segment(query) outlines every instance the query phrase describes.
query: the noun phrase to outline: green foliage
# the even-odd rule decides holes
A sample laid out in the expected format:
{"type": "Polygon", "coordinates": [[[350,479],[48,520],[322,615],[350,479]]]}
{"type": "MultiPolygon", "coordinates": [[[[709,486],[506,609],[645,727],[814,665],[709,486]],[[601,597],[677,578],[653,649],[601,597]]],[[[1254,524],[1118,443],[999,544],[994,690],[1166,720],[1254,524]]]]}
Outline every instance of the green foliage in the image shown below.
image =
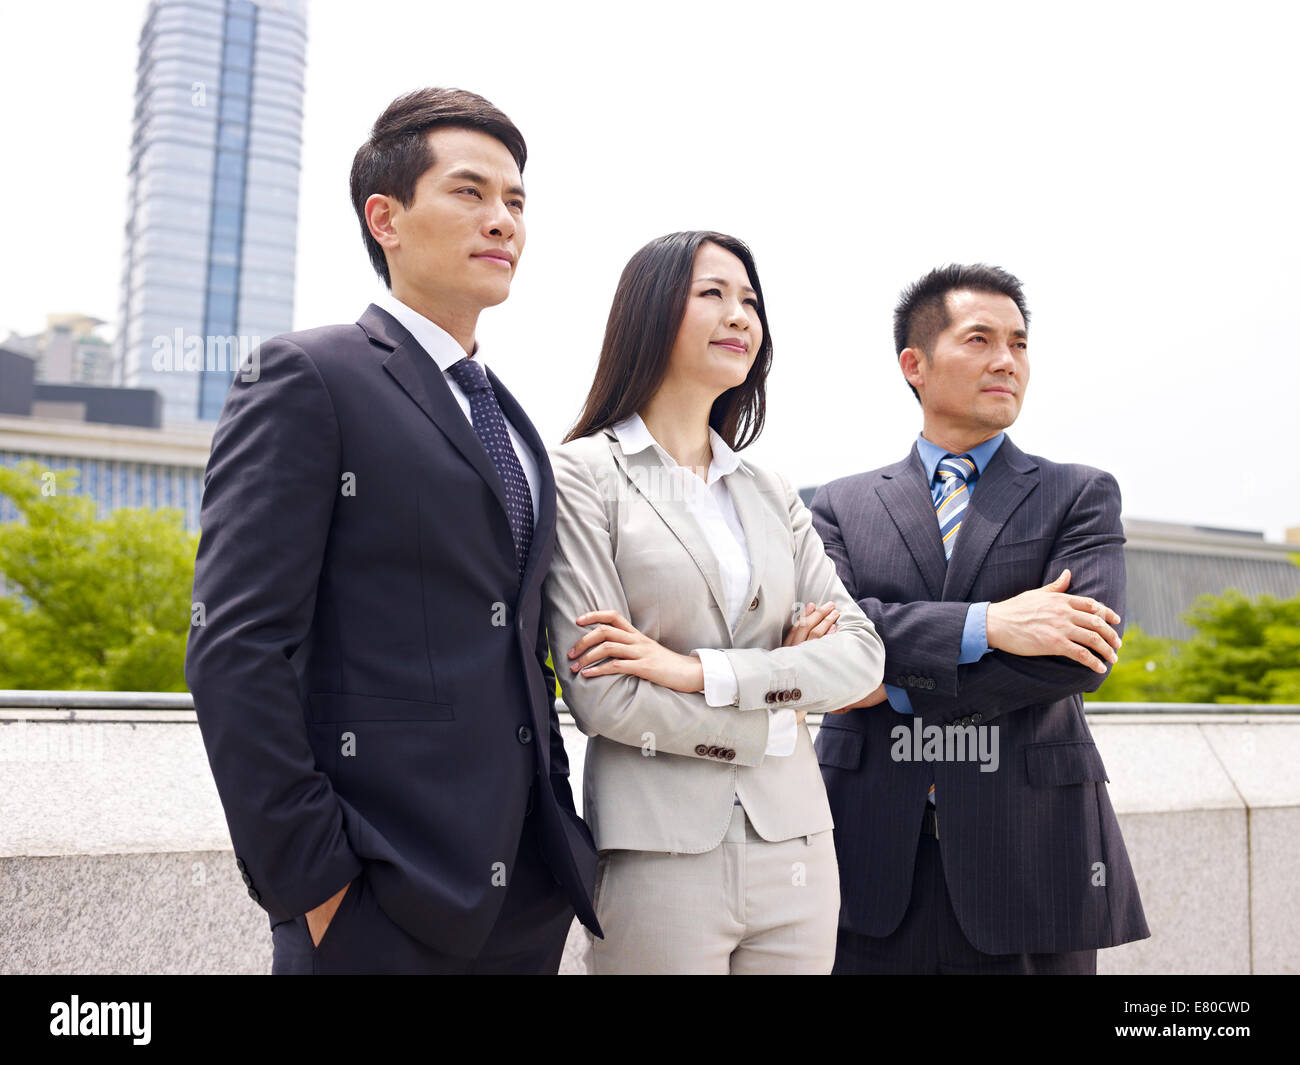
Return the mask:
{"type": "Polygon", "coordinates": [[[1185,618],[1197,632],[1185,643],[1179,656],[1179,698],[1191,702],[1290,702],[1300,690],[1300,595],[1285,601],[1266,595],[1251,599],[1232,589],[1219,596],[1201,596],[1185,618]]]}
{"type": "Polygon", "coordinates": [[[1224,703],[1300,703],[1300,595],[1283,601],[1267,594],[1253,599],[1232,588],[1219,595],[1201,595],[1183,618],[1195,633],[1185,641],[1161,640],[1131,628],[1125,636],[1118,663],[1096,693],[1086,698],[1106,701],[1224,703]]]}
{"type": "Polygon", "coordinates": [[[198,536],[185,532],[181,510],[124,508],[97,520],[93,501],[74,494],[78,475],[75,471],[47,471],[30,461],[12,469],[0,468],[0,493],[12,499],[24,520],[0,524],[0,575],[9,587],[0,600],[0,688],[184,691],[183,661],[190,619],[190,600],[198,536]]]}
{"type": "Polygon", "coordinates": [[[1177,641],[1149,635],[1134,624],[1125,630],[1118,660],[1097,692],[1084,694],[1085,700],[1115,702],[1147,702],[1176,701],[1177,697],[1174,693],[1174,679],[1177,662],[1177,641]]]}

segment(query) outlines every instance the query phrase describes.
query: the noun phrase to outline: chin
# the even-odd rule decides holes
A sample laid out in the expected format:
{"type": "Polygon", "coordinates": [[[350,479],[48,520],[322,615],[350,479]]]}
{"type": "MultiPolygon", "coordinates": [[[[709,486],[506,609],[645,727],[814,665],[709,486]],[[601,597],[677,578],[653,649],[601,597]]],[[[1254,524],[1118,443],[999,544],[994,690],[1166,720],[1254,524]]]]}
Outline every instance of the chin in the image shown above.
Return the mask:
{"type": "Polygon", "coordinates": [[[481,307],[488,307],[498,305],[506,300],[510,293],[510,281],[505,281],[485,288],[476,294],[481,307]]]}

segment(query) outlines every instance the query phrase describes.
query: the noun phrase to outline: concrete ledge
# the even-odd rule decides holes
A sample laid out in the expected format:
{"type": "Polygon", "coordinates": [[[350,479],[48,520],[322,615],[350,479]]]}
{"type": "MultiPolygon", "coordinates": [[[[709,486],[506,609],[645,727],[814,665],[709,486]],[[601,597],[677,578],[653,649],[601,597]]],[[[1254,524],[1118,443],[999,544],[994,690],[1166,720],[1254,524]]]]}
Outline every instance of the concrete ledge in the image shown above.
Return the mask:
{"type": "MultiPolygon", "coordinates": [[[[200,735],[186,695],[0,692],[0,943],[0,973],[269,973],[270,929],[264,911],[248,899],[238,873],[200,735]]],[[[1300,712],[1280,713],[1254,708],[1132,708],[1089,714],[1153,934],[1149,940],[1100,952],[1100,973],[1300,973],[1300,918],[1291,902],[1300,865],[1300,712]]],[[[561,972],[586,972],[587,934],[574,923],[561,972]]],[[[563,730],[575,781],[580,781],[586,741],[565,714],[563,730]]]]}

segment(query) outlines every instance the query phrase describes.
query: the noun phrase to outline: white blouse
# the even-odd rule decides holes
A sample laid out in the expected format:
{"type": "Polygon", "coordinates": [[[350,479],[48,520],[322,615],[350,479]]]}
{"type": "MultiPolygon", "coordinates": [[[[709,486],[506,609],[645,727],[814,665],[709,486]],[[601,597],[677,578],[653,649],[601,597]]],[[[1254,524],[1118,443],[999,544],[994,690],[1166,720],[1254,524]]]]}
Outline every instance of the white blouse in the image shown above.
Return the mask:
{"type": "MultiPolygon", "coordinates": [[[[635,454],[653,445],[670,475],[683,481],[683,497],[702,531],[718,563],[731,626],[733,631],[747,603],[745,599],[751,576],[751,565],[745,533],[724,477],[738,467],[740,459],[713,428],[709,428],[712,456],[706,482],[689,469],[681,466],[655,440],[639,414],[635,413],[611,427],[625,455],[635,454]]],[[[711,706],[732,706],[739,690],[735,674],[725,655],[719,649],[699,648],[691,652],[702,660],[706,703],[711,706]]],[[[787,756],[793,753],[797,740],[797,722],[793,708],[769,709],[771,715],[766,756],[787,756]]]]}

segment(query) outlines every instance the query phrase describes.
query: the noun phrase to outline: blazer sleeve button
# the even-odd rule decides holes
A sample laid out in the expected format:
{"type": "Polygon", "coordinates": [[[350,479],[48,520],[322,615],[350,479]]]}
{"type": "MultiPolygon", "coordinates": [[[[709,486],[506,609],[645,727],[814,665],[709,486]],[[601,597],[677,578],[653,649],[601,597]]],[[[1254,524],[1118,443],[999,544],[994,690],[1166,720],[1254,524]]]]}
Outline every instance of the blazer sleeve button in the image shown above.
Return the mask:
{"type": "Polygon", "coordinates": [[[260,901],[260,894],[252,887],[248,887],[248,893],[249,897],[255,902],[260,901]]]}
{"type": "Polygon", "coordinates": [[[770,704],[776,701],[776,692],[770,691],[765,694],[765,701],[770,704]]]}
{"type": "Polygon", "coordinates": [[[734,749],[729,748],[724,750],[722,757],[728,761],[734,760],[736,753],[734,749]]]}
{"type": "Polygon", "coordinates": [[[709,755],[709,749],[706,745],[700,744],[695,747],[695,753],[702,757],[709,755]]]}
{"type": "Polygon", "coordinates": [[[708,756],[713,757],[719,757],[719,753],[720,749],[716,746],[711,746],[707,748],[707,752],[708,756]]]}
{"type": "Polygon", "coordinates": [[[791,698],[797,701],[802,698],[802,694],[801,689],[795,687],[791,692],[791,698]]]}
{"type": "Polygon", "coordinates": [[[982,721],[982,714],[977,712],[971,715],[971,719],[973,723],[978,724],[982,721]]]}

